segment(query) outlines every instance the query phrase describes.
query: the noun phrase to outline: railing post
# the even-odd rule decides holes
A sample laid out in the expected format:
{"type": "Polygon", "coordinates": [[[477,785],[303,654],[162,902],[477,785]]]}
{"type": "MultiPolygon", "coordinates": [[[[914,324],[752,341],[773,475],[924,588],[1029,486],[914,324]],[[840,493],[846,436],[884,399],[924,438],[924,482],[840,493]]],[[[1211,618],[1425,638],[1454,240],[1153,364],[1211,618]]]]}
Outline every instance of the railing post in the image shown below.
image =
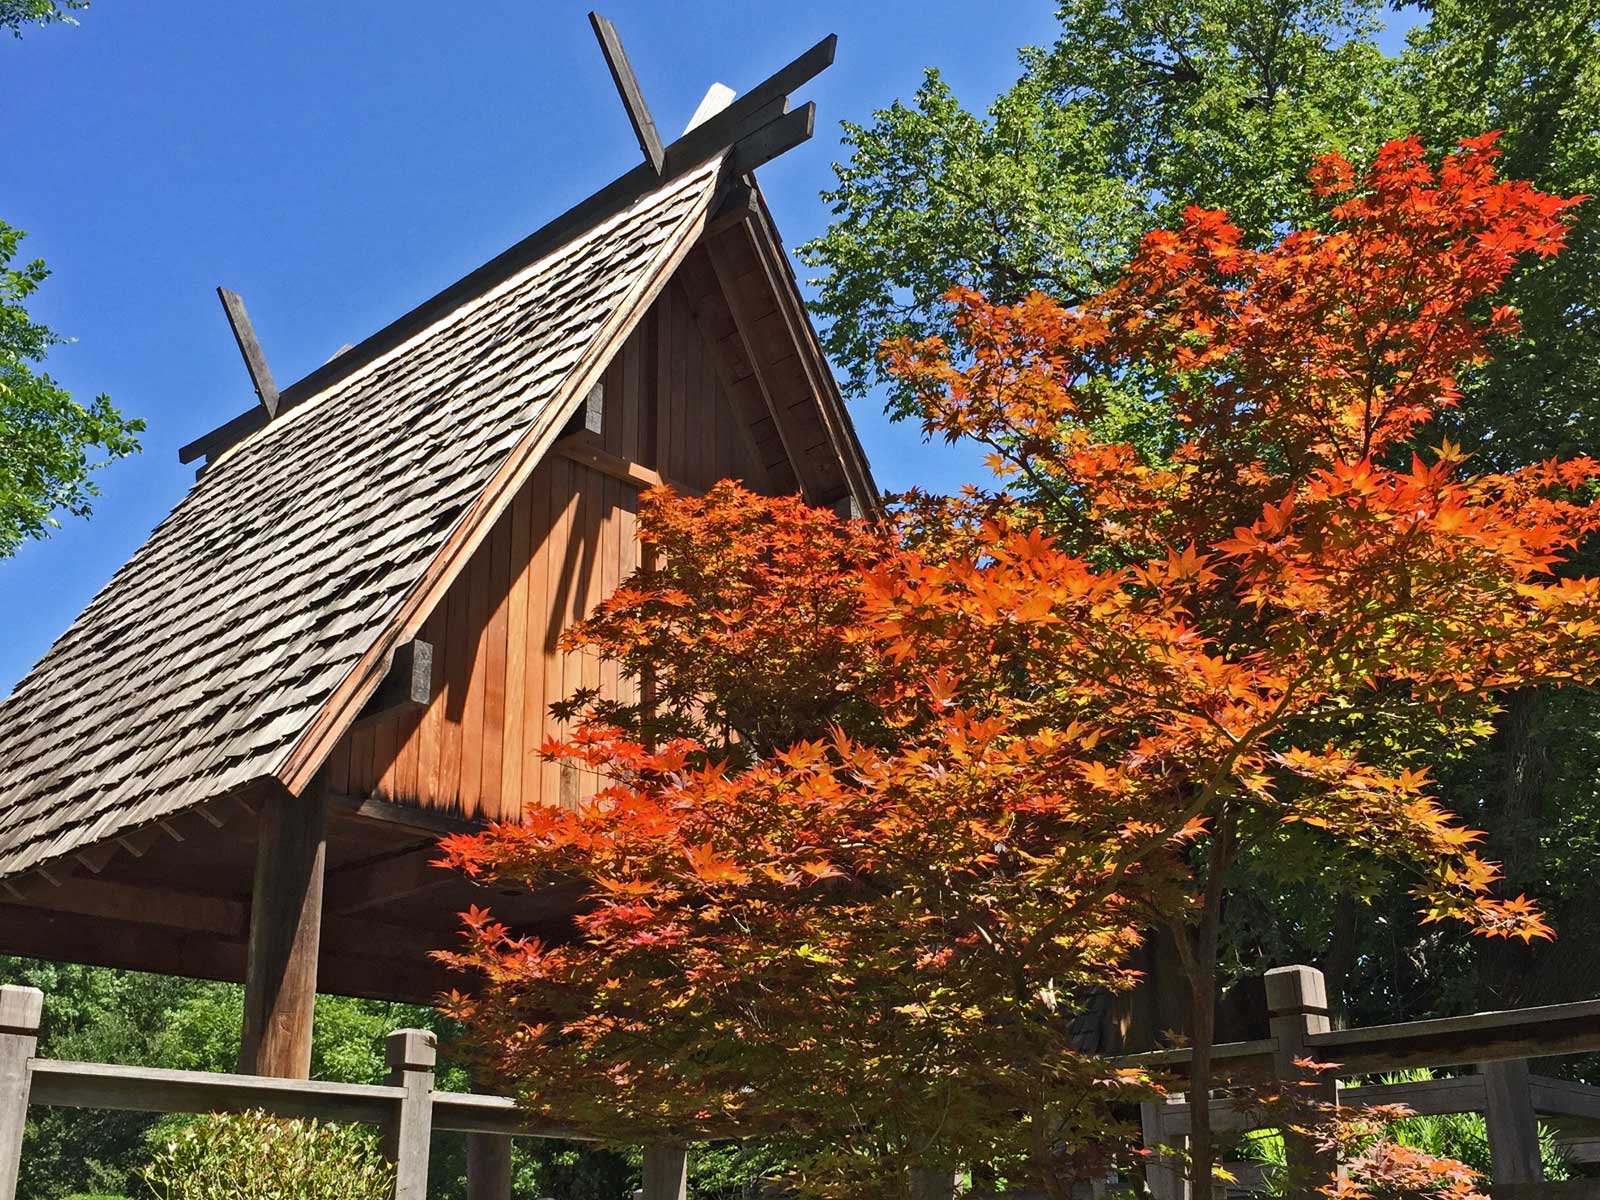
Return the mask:
{"type": "Polygon", "coordinates": [[[1486,1129],[1490,1150],[1490,1181],[1496,1185],[1541,1182],[1543,1177],[1537,1123],[1532,1101],[1528,1064],[1526,1059],[1485,1063],[1479,1068],[1484,1080],[1486,1129]]]}
{"type": "Polygon", "coordinates": [[[386,1045],[386,1060],[390,1068],[387,1084],[404,1089],[405,1093],[385,1133],[384,1149],[396,1168],[395,1200],[427,1200],[429,1149],[432,1130],[432,1102],[437,1051],[434,1033],[425,1030],[403,1029],[389,1034],[386,1045]]]}
{"type": "MultiPolygon", "coordinates": [[[[1338,1088],[1337,1078],[1296,1066],[1296,1060],[1314,1057],[1307,1042],[1310,1036],[1331,1029],[1324,978],[1321,971],[1307,966],[1290,966],[1268,970],[1265,979],[1270,1031],[1275,1040],[1274,1073],[1287,1091],[1306,1101],[1337,1104],[1338,1088]]],[[[1338,1169],[1336,1152],[1319,1148],[1313,1138],[1284,1131],[1287,1174],[1285,1195],[1291,1200],[1317,1200],[1319,1189],[1331,1182],[1338,1169]]]]}
{"type": "Polygon", "coordinates": [[[14,1200],[20,1169],[20,1159],[30,1093],[31,1061],[35,1053],[43,1003],[42,991],[34,988],[0,985],[0,1200],[14,1200]]]}
{"type": "Polygon", "coordinates": [[[1166,1099],[1140,1103],[1143,1146],[1148,1153],[1144,1161],[1146,1186],[1152,1200],[1189,1200],[1190,1190],[1186,1172],[1171,1159],[1159,1153],[1157,1147],[1173,1144],[1174,1140],[1168,1135],[1164,1118],[1166,1099]]]}
{"type": "Polygon", "coordinates": [[[640,1196],[642,1200],[685,1200],[687,1192],[687,1154],[683,1146],[653,1145],[644,1150],[640,1196]]]}
{"type": "Polygon", "coordinates": [[[504,1135],[480,1133],[469,1133],[467,1137],[467,1200],[512,1200],[512,1138],[504,1135]]]}

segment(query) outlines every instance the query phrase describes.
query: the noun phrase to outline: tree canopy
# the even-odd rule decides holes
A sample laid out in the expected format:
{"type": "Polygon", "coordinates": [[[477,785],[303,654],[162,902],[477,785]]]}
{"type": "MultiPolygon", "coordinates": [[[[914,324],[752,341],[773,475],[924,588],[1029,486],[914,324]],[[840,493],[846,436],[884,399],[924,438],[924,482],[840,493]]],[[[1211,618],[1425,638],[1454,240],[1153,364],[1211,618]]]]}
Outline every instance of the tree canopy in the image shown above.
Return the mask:
{"type": "MultiPolygon", "coordinates": [[[[530,885],[549,875],[588,881],[573,941],[519,938],[482,909],[468,914],[466,949],[447,958],[482,986],[453,1000],[487,1066],[543,1115],[577,1112],[620,1137],[772,1132],[828,1146],[793,1183],[817,1195],[898,1195],[899,1167],[991,1163],[1006,1177],[1061,1196],[1120,1152],[1112,1103],[1148,1093],[1150,1082],[1078,1047],[1070,1021],[1094,989],[1129,985],[1128,955],[1151,924],[1171,929],[1192,988],[1195,1088],[1206,1090],[1223,909],[1247,853],[1308,862],[1378,862],[1401,874],[1428,922],[1455,920],[1488,937],[1531,941],[1551,931],[1527,897],[1496,894],[1497,871],[1435,794],[1429,770],[1449,746],[1484,735],[1496,694],[1533,684],[1590,683],[1600,676],[1600,581],[1553,572],[1600,523],[1600,462],[1581,457],[1503,472],[1481,470],[1450,440],[1412,455],[1416,433],[1465,400],[1458,379],[1518,324],[1494,293],[1520,263],[1560,253],[1576,202],[1500,176],[1493,133],[1433,163],[1415,138],[1386,143],[1366,168],[1328,154],[1310,172],[1315,222],[1259,247],[1220,210],[1188,206],[1175,227],[1148,233],[1114,285],[1068,305],[1036,292],[1012,304],[953,289],[954,336],[899,340],[887,356],[928,433],[987,445],[996,485],[951,498],[910,497],[888,531],[721,484],[702,500],[651,494],[642,518],[651,560],[568,639],[604,651],[650,685],[643,706],[595,703],[574,742],[546,750],[599,769],[614,782],[586,802],[445,842],[446,857],[471,875],[530,885]],[[1160,443],[1111,440],[1102,431],[1132,378],[1171,414],[1160,443]]],[[[1197,1108],[1190,1145],[1196,1186],[1208,1181],[1216,1147],[1197,1108]]]]}
{"type": "Polygon", "coordinates": [[[47,374],[34,369],[51,347],[66,340],[29,316],[24,303],[50,274],[41,259],[13,267],[22,233],[0,222],[0,557],[10,556],[24,540],[45,536],[57,522],[57,511],[87,517],[97,489],[91,474],[98,468],[136,451],[143,420],[123,418],[103,393],[86,405],[76,401],[47,374]]]}

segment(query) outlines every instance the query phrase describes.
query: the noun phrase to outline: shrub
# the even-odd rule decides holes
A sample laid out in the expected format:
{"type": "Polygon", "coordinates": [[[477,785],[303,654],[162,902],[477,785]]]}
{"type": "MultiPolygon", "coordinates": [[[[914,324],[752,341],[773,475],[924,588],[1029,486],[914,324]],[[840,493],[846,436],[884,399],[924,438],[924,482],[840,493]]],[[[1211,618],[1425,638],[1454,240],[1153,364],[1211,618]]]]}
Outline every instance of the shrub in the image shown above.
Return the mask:
{"type": "Polygon", "coordinates": [[[138,1173],[159,1200],[378,1200],[386,1200],[393,1195],[394,1171],[379,1151],[371,1132],[353,1127],[274,1118],[260,1111],[236,1115],[215,1114],[196,1120],[175,1133],[149,1165],[138,1173]]]}

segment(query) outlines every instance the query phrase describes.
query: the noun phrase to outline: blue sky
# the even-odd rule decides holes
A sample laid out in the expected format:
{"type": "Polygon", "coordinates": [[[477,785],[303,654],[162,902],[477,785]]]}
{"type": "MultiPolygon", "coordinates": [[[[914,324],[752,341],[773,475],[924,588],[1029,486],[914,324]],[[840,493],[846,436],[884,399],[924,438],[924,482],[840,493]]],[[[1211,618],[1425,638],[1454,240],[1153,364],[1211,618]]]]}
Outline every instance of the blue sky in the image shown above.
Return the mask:
{"type": "MultiPolygon", "coordinates": [[[[331,5],[322,0],[216,4],[97,0],[77,28],[51,28],[0,40],[0,112],[10,140],[0,167],[0,218],[29,232],[23,255],[44,257],[54,273],[31,307],[35,317],[78,340],[53,352],[47,369],[76,394],[108,392],[123,410],[148,420],[143,454],[101,472],[97,512],[0,563],[0,695],[12,686],[184,493],[194,477],[175,451],[254,400],[213,289],[221,282],[243,293],[280,387],[302,376],[347,342],[356,342],[633,165],[639,154],[586,20],[589,2],[485,0],[461,7],[404,0],[331,5]]],[[[840,119],[858,119],[915,89],[925,65],[938,65],[967,103],[981,106],[1016,77],[1016,47],[1051,39],[1053,6],[1046,0],[855,0],[789,5],[751,0],[607,0],[603,10],[619,27],[660,127],[680,130],[713,80],[744,90],[830,31],[840,36],[837,64],[800,94],[819,103],[818,137],[762,170],[762,184],[790,247],[823,230],[828,216],[817,192],[831,182],[840,119]]],[[[971,474],[970,457],[917,439],[864,402],[853,413],[881,486],[952,487],[971,474]]]]}

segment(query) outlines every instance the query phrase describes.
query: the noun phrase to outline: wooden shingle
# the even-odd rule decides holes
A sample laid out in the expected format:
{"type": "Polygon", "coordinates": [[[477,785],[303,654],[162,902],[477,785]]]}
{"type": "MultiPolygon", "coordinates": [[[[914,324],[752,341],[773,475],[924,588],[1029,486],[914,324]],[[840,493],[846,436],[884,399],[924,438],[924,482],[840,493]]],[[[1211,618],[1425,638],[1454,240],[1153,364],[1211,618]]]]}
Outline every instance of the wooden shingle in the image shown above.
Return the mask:
{"type": "Polygon", "coordinates": [[[474,295],[400,344],[308,396],[215,458],[189,493],[0,706],[0,878],[12,876],[268,778],[297,790],[382,676],[391,642],[414,636],[455,560],[469,554],[573,412],[636,317],[652,302],[707,221],[723,167],[720,157],[675,179],[474,295]]]}

